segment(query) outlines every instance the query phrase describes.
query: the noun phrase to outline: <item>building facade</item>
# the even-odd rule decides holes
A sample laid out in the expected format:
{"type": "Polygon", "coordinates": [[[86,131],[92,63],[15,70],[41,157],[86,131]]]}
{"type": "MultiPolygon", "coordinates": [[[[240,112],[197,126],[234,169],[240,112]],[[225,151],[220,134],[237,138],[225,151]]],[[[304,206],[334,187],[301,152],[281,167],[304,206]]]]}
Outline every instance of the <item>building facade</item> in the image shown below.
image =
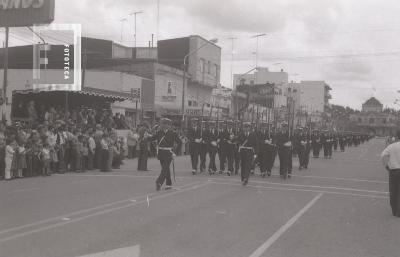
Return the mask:
{"type": "Polygon", "coordinates": [[[362,106],[362,112],[354,114],[350,116],[350,120],[354,126],[353,130],[358,132],[372,134],[380,136],[384,136],[395,135],[398,124],[398,117],[393,114],[383,112],[383,106],[374,96],[365,102],[362,106]]]}
{"type": "Polygon", "coordinates": [[[287,84],[288,82],[289,76],[288,78],[288,73],[283,70],[282,70],[278,72],[268,71],[270,70],[266,67],[259,67],[255,69],[255,71],[251,74],[234,74],[234,86],[236,86],[242,84],[263,84],[268,83],[272,84],[279,85],[287,84]]]}

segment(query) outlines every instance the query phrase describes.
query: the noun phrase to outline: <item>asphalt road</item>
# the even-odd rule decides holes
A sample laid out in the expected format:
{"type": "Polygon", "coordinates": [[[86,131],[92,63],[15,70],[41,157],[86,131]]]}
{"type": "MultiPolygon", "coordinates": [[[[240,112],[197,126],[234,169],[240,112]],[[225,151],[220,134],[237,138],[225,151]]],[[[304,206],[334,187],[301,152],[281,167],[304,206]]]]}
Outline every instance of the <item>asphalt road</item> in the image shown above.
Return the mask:
{"type": "MultiPolygon", "coordinates": [[[[154,181],[159,172],[159,165],[156,159],[149,161],[149,172],[136,172],[136,160],[126,162],[122,169],[111,173],[89,172],[82,174],[67,174],[0,182],[0,256],[55,257],[81,256],[134,246],[140,249],[140,256],[157,257],[225,256],[252,257],[264,256],[281,257],[327,257],[331,256],[362,257],[400,257],[400,219],[392,217],[388,199],[387,175],[379,160],[379,155],[384,146],[384,140],[375,139],[357,148],[350,148],[344,153],[335,152],[332,160],[311,159],[309,170],[294,170],[294,176],[289,180],[284,181],[279,178],[276,167],[272,178],[262,178],[256,174],[252,176],[248,187],[241,186],[239,176],[205,175],[191,176],[189,157],[180,157],[175,160],[177,180],[173,190],[156,192],[154,181]]],[[[139,256],[138,251],[128,256],[139,256]]],[[[293,166],[298,167],[296,159],[293,166]]],[[[117,254],[107,256],[123,256],[117,254]]]]}

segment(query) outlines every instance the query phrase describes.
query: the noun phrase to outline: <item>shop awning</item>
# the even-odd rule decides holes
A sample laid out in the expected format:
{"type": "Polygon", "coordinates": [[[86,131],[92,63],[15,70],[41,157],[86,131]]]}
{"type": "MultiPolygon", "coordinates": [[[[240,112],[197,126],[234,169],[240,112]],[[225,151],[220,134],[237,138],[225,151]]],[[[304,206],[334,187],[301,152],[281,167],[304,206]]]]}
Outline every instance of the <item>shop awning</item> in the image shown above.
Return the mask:
{"type": "Polygon", "coordinates": [[[119,92],[114,91],[110,90],[101,89],[88,87],[84,87],[82,90],[78,91],[49,91],[45,89],[37,89],[17,90],[13,91],[13,94],[47,94],[51,92],[67,92],[71,95],[82,95],[95,96],[99,97],[104,98],[109,101],[124,101],[130,99],[131,95],[129,93],[119,92]]]}

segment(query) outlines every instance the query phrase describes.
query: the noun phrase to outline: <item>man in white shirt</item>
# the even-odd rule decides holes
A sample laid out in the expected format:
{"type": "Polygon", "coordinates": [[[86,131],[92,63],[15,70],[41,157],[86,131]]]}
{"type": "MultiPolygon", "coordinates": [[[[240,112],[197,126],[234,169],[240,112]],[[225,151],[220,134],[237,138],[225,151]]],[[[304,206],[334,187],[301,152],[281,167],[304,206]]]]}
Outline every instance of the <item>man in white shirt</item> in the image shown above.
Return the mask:
{"type": "Polygon", "coordinates": [[[390,199],[390,203],[392,210],[392,214],[397,217],[400,217],[400,140],[399,142],[400,136],[400,130],[397,133],[397,142],[391,144],[386,147],[383,151],[381,155],[382,161],[384,165],[389,172],[389,185],[390,199]]]}

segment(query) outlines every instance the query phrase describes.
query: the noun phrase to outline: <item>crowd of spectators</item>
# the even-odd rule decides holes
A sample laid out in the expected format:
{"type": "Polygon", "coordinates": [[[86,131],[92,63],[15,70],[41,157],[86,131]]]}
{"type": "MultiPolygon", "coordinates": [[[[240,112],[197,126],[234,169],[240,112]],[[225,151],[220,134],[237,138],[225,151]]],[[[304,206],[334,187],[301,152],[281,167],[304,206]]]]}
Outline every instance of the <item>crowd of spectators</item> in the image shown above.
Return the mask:
{"type": "MultiPolygon", "coordinates": [[[[156,143],[149,140],[153,132],[149,125],[144,123],[135,127],[132,118],[116,113],[114,116],[111,110],[101,109],[93,109],[82,107],[67,111],[61,107],[37,108],[32,100],[27,106],[28,118],[24,121],[14,122],[10,127],[0,122],[0,179],[8,180],[17,178],[37,176],[49,176],[54,173],[77,172],[83,172],[96,169],[105,172],[120,168],[125,158],[131,159],[138,158],[138,170],[147,170],[147,158],[156,156],[156,143]],[[128,130],[127,134],[123,136],[118,136],[118,130],[128,130]]],[[[175,146],[177,155],[188,154],[188,139],[181,133],[181,143],[175,146]]]]}

